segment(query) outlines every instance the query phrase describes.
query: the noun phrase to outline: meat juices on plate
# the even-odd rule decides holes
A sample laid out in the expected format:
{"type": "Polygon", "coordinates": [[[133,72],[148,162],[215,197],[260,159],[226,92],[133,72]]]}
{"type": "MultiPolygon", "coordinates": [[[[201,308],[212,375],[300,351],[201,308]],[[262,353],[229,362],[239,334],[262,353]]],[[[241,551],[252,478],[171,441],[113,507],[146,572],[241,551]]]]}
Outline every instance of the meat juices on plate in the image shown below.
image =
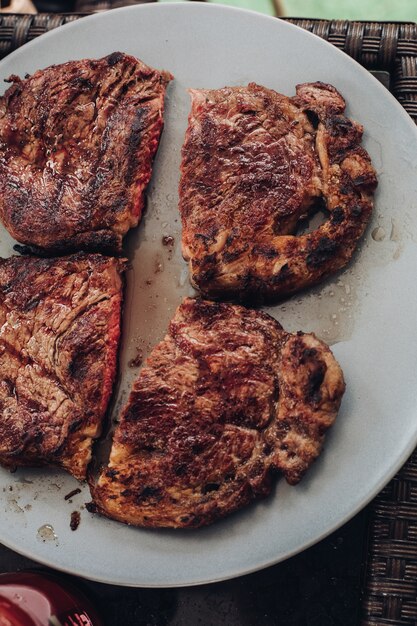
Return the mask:
{"type": "Polygon", "coordinates": [[[131,56],[117,52],[101,59],[73,61],[40,70],[23,80],[16,76],[9,77],[12,85],[0,99],[0,216],[5,227],[16,240],[34,248],[57,252],[79,249],[120,253],[123,236],[140,221],[144,203],[144,193],[151,176],[152,164],[163,126],[164,97],[167,84],[173,77],[167,72],[159,72],[131,56]]]}
{"type": "Polygon", "coordinates": [[[0,260],[0,463],[7,467],[23,465],[53,465],[62,467],[79,479],[85,478],[87,466],[90,460],[93,439],[99,436],[116,374],[122,297],[122,273],[126,267],[123,260],[97,255],[80,253],[65,258],[47,259],[16,257],[0,260]]]}
{"type": "Polygon", "coordinates": [[[345,101],[334,87],[319,82],[297,85],[295,97],[290,98],[251,82],[247,87],[228,87],[216,90],[191,90],[192,105],[182,156],[179,206],[183,228],[183,256],[189,263],[192,284],[207,296],[217,298],[268,300],[280,298],[316,283],[348,263],[371,217],[373,194],[377,181],[369,156],[361,145],[363,127],[344,116],[345,101]],[[296,235],[301,222],[324,204],[329,218],[313,232],[296,235]]]}
{"type": "Polygon", "coordinates": [[[288,334],[270,315],[239,306],[186,298],[177,310],[164,339],[155,347],[136,380],[115,432],[109,463],[91,487],[93,502],[89,509],[117,520],[139,526],[158,527],[197,527],[208,524],[244,506],[257,497],[266,496],[271,490],[273,472],[281,472],[290,484],[296,484],[320,453],[326,431],[334,422],[345,387],[342,372],[328,346],[311,334],[288,334]]]}

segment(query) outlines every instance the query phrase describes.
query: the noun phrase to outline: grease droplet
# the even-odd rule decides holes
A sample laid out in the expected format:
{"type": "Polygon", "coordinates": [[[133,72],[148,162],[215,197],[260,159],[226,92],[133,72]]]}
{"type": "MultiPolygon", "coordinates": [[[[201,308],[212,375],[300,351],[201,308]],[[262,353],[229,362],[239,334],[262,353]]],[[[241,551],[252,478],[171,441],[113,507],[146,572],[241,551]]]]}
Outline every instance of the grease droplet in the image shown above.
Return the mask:
{"type": "Polygon", "coordinates": [[[165,246],[170,246],[172,247],[174,245],[175,241],[174,237],[169,235],[166,235],[162,237],[162,244],[165,246]]]}
{"type": "Polygon", "coordinates": [[[401,238],[398,226],[397,225],[393,219],[391,219],[391,227],[390,240],[396,242],[400,242],[401,238]]]}
{"type": "Polygon", "coordinates": [[[58,537],[55,532],[53,527],[49,524],[45,524],[39,528],[37,532],[37,534],[38,538],[44,542],[51,541],[55,541],[59,538],[58,537]]]}
{"type": "Polygon", "coordinates": [[[371,235],[374,240],[375,241],[379,242],[384,240],[386,235],[385,231],[381,226],[377,226],[372,232],[371,235]]]}

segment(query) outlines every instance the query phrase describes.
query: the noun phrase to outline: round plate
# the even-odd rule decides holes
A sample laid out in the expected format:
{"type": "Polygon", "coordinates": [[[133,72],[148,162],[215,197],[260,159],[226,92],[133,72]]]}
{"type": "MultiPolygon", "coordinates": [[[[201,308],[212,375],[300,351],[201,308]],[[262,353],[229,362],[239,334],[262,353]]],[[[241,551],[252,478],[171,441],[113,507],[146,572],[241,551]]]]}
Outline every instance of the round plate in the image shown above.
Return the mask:
{"type": "MultiPolygon", "coordinates": [[[[189,108],[188,87],[217,88],[254,81],[292,96],[296,83],[319,80],[336,85],[348,102],[347,113],[366,128],[364,143],[380,176],[373,221],[350,267],[318,287],[268,310],[289,330],[314,331],[331,345],[345,373],[347,389],[336,424],[327,438],[324,452],[298,487],[289,487],[282,479],[271,496],[210,527],[201,530],[173,531],[136,529],[92,515],[83,508],[90,495],[87,487],[67,501],[64,496],[78,486],[73,478],[52,470],[20,470],[14,474],[0,469],[0,540],[10,547],[55,568],[107,583],[140,586],[177,586],[204,583],[241,575],[275,563],[304,549],[336,529],[364,506],[398,470],[417,443],[417,308],[415,278],[417,262],[415,199],[417,195],[417,130],[395,99],[364,69],[329,44],[290,24],[251,12],[224,7],[189,3],[137,6],[97,14],[50,32],[13,53],[0,64],[1,79],[76,58],[100,57],[117,50],[135,55],[154,67],[169,70],[176,76],[168,91],[165,128],[151,183],[147,213],[142,225],[127,237],[126,250],[134,265],[128,276],[121,368],[122,375],[114,407],[115,415],[125,399],[137,370],[127,367],[139,346],[147,352],[162,336],[177,304],[189,291],[187,269],[180,256],[180,228],[176,202],[180,157],[189,108]],[[74,533],[69,527],[71,511],[81,510],[81,524],[74,533]],[[162,245],[162,235],[175,236],[173,252],[162,245]]],[[[4,256],[12,254],[12,240],[2,230],[0,252],[4,256]]]]}

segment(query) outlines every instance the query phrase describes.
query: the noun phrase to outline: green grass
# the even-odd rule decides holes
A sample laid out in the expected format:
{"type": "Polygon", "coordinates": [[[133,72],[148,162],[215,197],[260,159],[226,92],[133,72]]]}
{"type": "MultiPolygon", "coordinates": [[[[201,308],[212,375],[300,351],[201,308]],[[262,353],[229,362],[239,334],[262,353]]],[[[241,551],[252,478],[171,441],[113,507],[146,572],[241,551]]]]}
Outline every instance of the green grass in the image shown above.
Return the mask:
{"type": "MultiPolygon", "coordinates": [[[[417,21],[417,0],[283,0],[285,8],[286,15],[296,17],[315,17],[327,19],[375,20],[378,21],[388,20],[397,21],[417,21]]],[[[256,3],[260,0],[253,0],[256,3]]]]}
{"type": "MultiPolygon", "coordinates": [[[[417,22],[417,0],[281,0],[286,16],[298,17],[332,19],[339,19],[389,21],[410,21],[417,22]]],[[[267,14],[274,15],[274,10],[272,0],[208,0],[217,4],[223,4],[255,10],[267,14]]],[[[171,0],[159,0],[167,2],[171,0]]]]}
{"type": "MultiPolygon", "coordinates": [[[[272,0],[206,0],[215,4],[220,4],[237,7],[254,10],[269,15],[275,15],[272,0]]],[[[179,0],[157,0],[160,2],[174,2],[179,0]]]]}

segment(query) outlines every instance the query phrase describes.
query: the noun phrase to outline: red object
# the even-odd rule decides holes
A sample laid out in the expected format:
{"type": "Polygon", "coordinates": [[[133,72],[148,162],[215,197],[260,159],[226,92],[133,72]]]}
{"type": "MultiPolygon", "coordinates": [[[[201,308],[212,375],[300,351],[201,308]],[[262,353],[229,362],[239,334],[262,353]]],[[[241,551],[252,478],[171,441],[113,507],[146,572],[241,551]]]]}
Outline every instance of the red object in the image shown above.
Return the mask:
{"type": "Polygon", "coordinates": [[[79,591],[66,582],[46,573],[39,574],[34,572],[20,572],[0,575],[0,626],[104,626],[88,599],[79,591]]]}

